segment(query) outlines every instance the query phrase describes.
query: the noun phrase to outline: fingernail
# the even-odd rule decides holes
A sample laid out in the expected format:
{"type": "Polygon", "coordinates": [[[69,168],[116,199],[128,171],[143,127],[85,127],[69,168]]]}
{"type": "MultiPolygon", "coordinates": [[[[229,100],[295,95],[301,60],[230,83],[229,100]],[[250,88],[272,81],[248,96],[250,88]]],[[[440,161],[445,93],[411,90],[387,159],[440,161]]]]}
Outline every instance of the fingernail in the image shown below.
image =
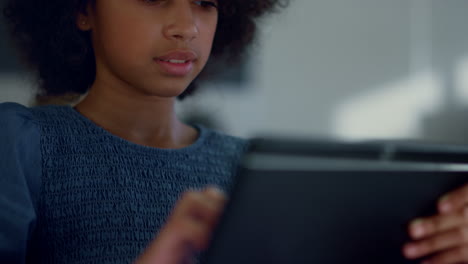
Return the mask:
{"type": "Polygon", "coordinates": [[[407,246],[404,251],[406,256],[411,257],[417,256],[418,252],[418,248],[415,246],[407,246]]]}
{"type": "Polygon", "coordinates": [[[440,211],[444,213],[451,211],[452,207],[452,206],[449,202],[445,201],[446,202],[442,202],[440,205],[440,211]]]}
{"type": "Polygon", "coordinates": [[[415,219],[410,225],[411,234],[414,238],[418,238],[423,236],[425,233],[425,229],[423,225],[423,222],[425,222],[421,219],[415,219]]]}
{"type": "Polygon", "coordinates": [[[211,186],[208,188],[208,192],[209,191],[215,195],[220,196],[226,197],[227,196],[225,192],[223,190],[216,186],[211,186]]]}
{"type": "Polygon", "coordinates": [[[416,226],[412,228],[412,234],[414,238],[419,238],[423,236],[424,236],[425,232],[424,228],[423,227],[419,225],[420,226],[416,226]]]}
{"type": "Polygon", "coordinates": [[[439,200],[439,210],[444,213],[447,212],[449,212],[452,208],[451,203],[449,201],[449,195],[443,195],[439,200]]]}

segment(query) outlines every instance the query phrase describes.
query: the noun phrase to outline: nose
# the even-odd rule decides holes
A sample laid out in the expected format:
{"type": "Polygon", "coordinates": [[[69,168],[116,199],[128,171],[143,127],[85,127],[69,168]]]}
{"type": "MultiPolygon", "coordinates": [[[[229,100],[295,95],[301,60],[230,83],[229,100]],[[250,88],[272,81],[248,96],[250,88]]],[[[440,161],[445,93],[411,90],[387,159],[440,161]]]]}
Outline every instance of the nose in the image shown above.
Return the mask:
{"type": "Polygon", "coordinates": [[[177,3],[186,2],[182,4],[175,4],[168,13],[168,22],[165,27],[164,32],[166,38],[171,39],[188,42],[198,37],[199,32],[195,17],[191,6],[189,2],[185,1],[180,1],[177,3]]]}

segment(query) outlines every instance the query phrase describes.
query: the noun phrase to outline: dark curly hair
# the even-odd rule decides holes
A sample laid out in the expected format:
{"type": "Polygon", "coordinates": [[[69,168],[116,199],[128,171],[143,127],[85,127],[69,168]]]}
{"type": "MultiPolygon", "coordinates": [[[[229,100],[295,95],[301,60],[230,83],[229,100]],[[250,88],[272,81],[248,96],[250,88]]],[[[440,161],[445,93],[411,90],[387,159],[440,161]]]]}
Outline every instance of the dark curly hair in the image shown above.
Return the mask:
{"type": "MultiPolygon", "coordinates": [[[[76,25],[76,15],[85,9],[88,3],[93,3],[99,0],[7,0],[3,12],[11,35],[16,46],[19,50],[23,61],[33,70],[37,72],[39,90],[37,98],[72,94],[83,95],[94,82],[96,73],[95,60],[89,32],[81,32],[76,25]]],[[[220,57],[227,58],[232,62],[237,62],[247,47],[254,39],[256,28],[255,19],[267,13],[272,12],[288,5],[288,0],[219,0],[219,16],[217,32],[214,41],[211,55],[215,60],[220,57]]],[[[181,99],[190,94],[196,89],[196,80],[178,97],[181,99]]],[[[210,61],[207,66],[209,69],[210,61]]]]}

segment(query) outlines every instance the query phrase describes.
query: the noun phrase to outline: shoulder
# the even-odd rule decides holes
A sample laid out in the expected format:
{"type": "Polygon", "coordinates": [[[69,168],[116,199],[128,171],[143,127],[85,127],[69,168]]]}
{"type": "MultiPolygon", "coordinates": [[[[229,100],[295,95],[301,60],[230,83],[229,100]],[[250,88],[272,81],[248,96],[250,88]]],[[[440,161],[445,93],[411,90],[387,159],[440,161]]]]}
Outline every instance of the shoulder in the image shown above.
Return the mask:
{"type": "Polygon", "coordinates": [[[40,145],[40,135],[32,113],[30,108],[14,103],[0,103],[0,150],[0,207],[2,210],[0,217],[2,239],[0,239],[0,252],[5,253],[7,251],[11,260],[15,259],[15,263],[23,263],[25,254],[27,253],[28,242],[33,236],[39,206],[40,192],[42,184],[42,163],[40,145]]]}
{"type": "Polygon", "coordinates": [[[213,141],[223,145],[224,147],[237,149],[242,150],[243,150],[249,145],[249,141],[246,139],[226,134],[222,132],[216,131],[212,131],[212,139],[213,141]]]}
{"type": "Polygon", "coordinates": [[[204,143],[206,148],[213,152],[223,156],[228,156],[232,158],[239,158],[247,151],[250,142],[246,139],[241,138],[226,134],[222,132],[213,130],[206,128],[202,128],[206,136],[204,143]]]}
{"type": "Polygon", "coordinates": [[[39,167],[41,154],[40,143],[40,132],[31,109],[22,105],[15,103],[0,103],[0,131],[0,168],[3,172],[8,171],[13,172],[18,170],[15,166],[22,166],[26,170],[39,167]]]}
{"type": "Polygon", "coordinates": [[[24,106],[16,103],[1,103],[0,106],[0,130],[0,144],[2,147],[1,155],[8,155],[8,153],[19,155],[22,157],[27,156],[32,152],[39,152],[40,132],[35,118],[33,112],[30,108],[24,106]]]}
{"type": "Polygon", "coordinates": [[[0,103],[0,116],[2,119],[2,121],[14,121],[24,119],[31,119],[32,115],[31,109],[27,107],[17,103],[9,102],[5,102],[7,103],[0,103]]]}
{"type": "MultiPolygon", "coordinates": [[[[3,184],[2,188],[6,188],[11,184],[19,188],[25,178],[29,189],[35,198],[37,195],[40,183],[41,154],[40,143],[40,133],[31,109],[22,105],[15,103],[1,103],[0,106],[0,140],[0,173],[3,179],[3,184]]],[[[5,189],[1,191],[5,196],[5,189]]]]}
{"type": "Polygon", "coordinates": [[[19,104],[15,103],[0,103],[0,127],[2,127],[2,130],[0,130],[0,135],[11,143],[11,139],[15,138],[21,135],[33,133],[38,130],[37,129],[31,109],[19,104]]]}

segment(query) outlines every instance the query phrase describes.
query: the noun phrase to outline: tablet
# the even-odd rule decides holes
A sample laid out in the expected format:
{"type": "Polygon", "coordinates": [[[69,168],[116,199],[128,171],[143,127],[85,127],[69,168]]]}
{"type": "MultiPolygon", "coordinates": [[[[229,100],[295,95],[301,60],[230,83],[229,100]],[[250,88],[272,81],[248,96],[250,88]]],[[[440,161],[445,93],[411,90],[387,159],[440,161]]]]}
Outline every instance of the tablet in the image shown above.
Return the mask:
{"type": "Polygon", "coordinates": [[[442,195],[468,182],[468,165],[463,162],[468,153],[468,149],[462,146],[434,145],[421,143],[385,142],[351,143],[270,139],[252,140],[252,145],[241,166],[227,207],[214,236],[213,242],[204,259],[206,264],[248,264],[311,263],[330,264],[345,263],[400,264],[421,262],[406,260],[402,255],[401,247],[408,240],[407,225],[413,218],[435,214],[437,199],[442,195]]]}

